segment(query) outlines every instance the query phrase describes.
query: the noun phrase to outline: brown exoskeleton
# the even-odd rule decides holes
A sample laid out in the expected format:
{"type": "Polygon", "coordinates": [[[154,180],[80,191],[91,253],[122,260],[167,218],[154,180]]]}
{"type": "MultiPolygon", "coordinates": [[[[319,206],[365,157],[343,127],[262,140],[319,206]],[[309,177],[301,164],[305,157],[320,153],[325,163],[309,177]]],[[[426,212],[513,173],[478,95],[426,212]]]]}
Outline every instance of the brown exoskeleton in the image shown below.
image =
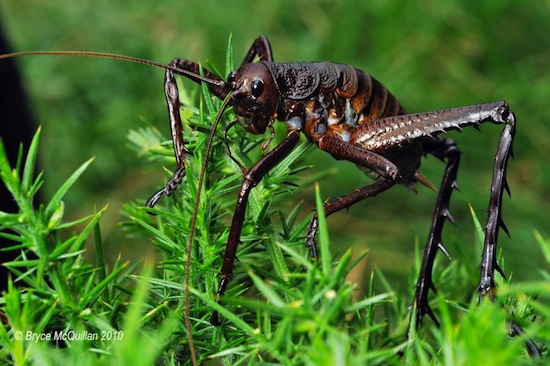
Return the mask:
{"type": "MultiPolygon", "coordinates": [[[[511,154],[516,122],[514,114],[503,101],[409,115],[398,101],[383,85],[368,74],[349,65],[325,62],[279,63],[273,61],[271,47],[266,37],[260,37],[255,40],[238,70],[231,73],[225,81],[191,61],[176,58],[168,65],[114,55],[76,52],[72,54],[120,58],[166,68],[164,84],[175,155],[178,166],[168,184],[149,199],[146,205],[152,208],[163,194],[170,195],[185,176],[185,147],[181,127],[179,94],[174,75],[179,74],[199,83],[206,83],[211,93],[225,101],[219,115],[229,106],[233,107],[238,120],[248,132],[262,135],[277,120],[287,124],[287,137],[249,169],[245,168],[226,247],[217,296],[224,294],[232,274],[249,195],[253,187],[296,146],[302,132],[310,142],[336,159],[351,161],[372,178],[374,182],[334,201],[325,203],[324,209],[327,216],[380,193],[399,183],[411,187],[418,183],[433,189],[433,185],[423,177],[419,170],[422,156],[431,154],[447,163],[440,187],[416,288],[413,304],[416,309],[416,325],[420,324],[426,314],[438,323],[428,303],[428,291],[435,288],[432,279],[432,269],[438,248],[445,251],[442,241],[442,231],[445,220],[454,221],[448,209],[452,191],[457,188],[456,178],[460,160],[460,152],[452,139],[438,137],[441,133],[469,126],[477,127],[487,121],[504,126],[495,160],[482,258],[480,267],[479,296],[491,296],[495,288],[495,271],[503,274],[496,260],[496,251],[499,229],[507,230],[502,219],[502,201],[504,190],[509,191],[506,179],[507,164],[511,154]]],[[[315,239],[319,219],[314,213],[306,233],[306,244],[313,258],[317,257],[315,239]]],[[[214,313],[210,321],[214,324],[220,324],[218,313],[214,313]]],[[[33,52],[7,55],[37,54],[33,52]]]]}

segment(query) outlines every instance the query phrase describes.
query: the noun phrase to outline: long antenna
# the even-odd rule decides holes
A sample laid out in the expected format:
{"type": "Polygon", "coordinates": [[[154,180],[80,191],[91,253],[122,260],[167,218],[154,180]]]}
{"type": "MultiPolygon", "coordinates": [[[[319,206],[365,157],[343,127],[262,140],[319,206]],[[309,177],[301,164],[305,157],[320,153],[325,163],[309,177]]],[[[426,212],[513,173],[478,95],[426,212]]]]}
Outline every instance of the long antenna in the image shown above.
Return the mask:
{"type": "Polygon", "coordinates": [[[199,205],[204,181],[210,154],[216,129],[220,121],[224,111],[227,107],[233,95],[229,93],[223,102],[223,103],[212,127],[205,150],[203,161],[199,177],[192,218],[190,223],[189,234],[186,251],[187,251],[184,280],[184,318],[192,360],[194,365],[196,364],[196,352],[194,346],[191,332],[192,328],[190,321],[190,303],[189,299],[190,289],[190,277],[191,255],[197,219],[199,205]]]}
{"type": "Polygon", "coordinates": [[[83,57],[89,57],[113,59],[123,61],[131,62],[170,70],[179,75],[186,76],[190,76],[196,79],[207,83],[211,85],[221,86],[221,87],[225,86],[225,82],[208,78],[187,70],[182,69],[174,66],[136,57],[104,52],[86,51],[25,51],[21,52],[14,52],[0,55],[0,59],[3,59],[36,55],[54,55],[59,56],[59,55],[83,57]]]}

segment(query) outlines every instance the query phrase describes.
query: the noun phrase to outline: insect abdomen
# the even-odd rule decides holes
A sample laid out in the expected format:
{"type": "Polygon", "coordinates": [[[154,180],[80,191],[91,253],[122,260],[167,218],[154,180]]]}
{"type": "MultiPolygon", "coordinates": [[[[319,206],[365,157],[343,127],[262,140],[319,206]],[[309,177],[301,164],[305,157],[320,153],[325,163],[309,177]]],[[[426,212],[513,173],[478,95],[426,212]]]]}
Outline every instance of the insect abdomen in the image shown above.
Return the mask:
{"type": "Polygon", "coordinates": [[[404,114],[406,113],[404,109],[395,96],[388,91],[386,87],[370,75],[356,68],[358,79],[358,88],[355,94],[351,99],[351,105],[355,111],[359,113],[358,125],[362,125],[381,118],[386,117],[404,114]]]}

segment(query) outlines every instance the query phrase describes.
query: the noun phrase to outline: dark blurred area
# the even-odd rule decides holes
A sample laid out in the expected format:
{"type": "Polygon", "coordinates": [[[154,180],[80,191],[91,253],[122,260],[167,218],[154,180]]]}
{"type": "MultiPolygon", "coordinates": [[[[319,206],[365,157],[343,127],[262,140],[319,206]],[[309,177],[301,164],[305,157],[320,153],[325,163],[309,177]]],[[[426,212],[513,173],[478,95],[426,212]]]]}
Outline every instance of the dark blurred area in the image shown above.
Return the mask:
{"type": "MultiPolygon", "coordinates": [[[[30,108],[22,79],[15,59],[7,59],[0,62],[0,121],[0,136],[3,142],[11,165],[15,166],[20,145],[28,147],[36,128],[30,108]]],[[[0,184],[0,211],[12,213],[18,211],[18,207],[4,184],[0,184]]],[[[11,49],[0,17],[0,54],[9,53],[11,49]]],[[[8,271],[6,267],[0,265],[0,290],[7,289],[8,271]]],[[[2,251],[0,253],[0,264],[13,260],[18,255],[17,251],[2,251]]],[[[0,248],[6,248],[17,243],[0,236],[0,248]]]]}
{"type": "MultiPolygon", "coordinates": [[[[546,106],[550,96],[550,22],[550,3],[536,0],[521,2],[506,0],[439,2],[352,1],[336,3],[329,1],[228,1],[221,3],[213,0],[116,2],[100,0],[94,2],[9,0],[0,3],[0,13],[16,50],[91,50],[120,53],[168,63],[175,55],[214,66],[222,72],[228,37],[232,33],[235,64],[240,62],[253,39],[262,33],[270,37],[276,61],[327,60],[351,64],[372,74],[392,92],[411,113],[506,99],[518,117],[518,129],[508,175],[513,198],[504,200],[503,217],[513,237],[500,236],[500,243],[505,257],[505,273],[513,273],[514,280],[538,278],[537,268],[544,264],[532,232],[536,231],[549,238],[550,156],[550,111],[546,106]]],[[[168,139],[169,134],[163,96],[161,70],[109,60],[62,57],[29,57],[16,60],[23,72],[37,122],[42,125],[41,164],[45,172],[44,198],[49,195],[82,163],[93,155],[97,159],[66,198],[67,215],[82,217],[109,202],[111,206],[101,225],[108,256],[136,252],[136,240],[125,240],[116,224],[121,220],[117,203],[132,199],[144,199],[164,182],[161,167],[139,161],[126,142],[128,130],[154,124],[168,139]]],[[[399,187],[329,218],[331,242],[337,252],[353,245],[358,251],[369,248],[368,267],[379,267],[390,277],[401,280],[411,272],[415,243],[425,244],[436,194],[420,186],[416,195],[399,187]]],[[[485,220],[493,161],[501,129],[488,124],[478,132],[473,129],[451,134],[463,153],[458,179],[462,191],[454,195],[450,208],[459,226],[447,225],[444,239],[452,257],[467,261],[476,270],[481,248],[476,244],[469,204],[473,206],[482,224],[485,220]]],[[[308,149],[307,163],[315,166],[302,174],[333,172],[319,183],[324,197],[340,196],[366,184],[367,178],[350,163],[338,161],[314,149],[308,149]]],[[[3,97],[2,113],[13,113],[13,117],[3,117],[2,128],[11,133],[24,133],[22,109],[3,97]]],[[[437,187],[445,165],[435,159],[424,160],[422,171],[437,187]]],[[[305,201],[303,216],[314,206],[312,189],[296,198],[305,201]]],[[[17,89],[9,89],[7,97],[14,98],[17,89]]],[[[17,145],[24,137],[14,137],[9,140],[17,145]]]]}

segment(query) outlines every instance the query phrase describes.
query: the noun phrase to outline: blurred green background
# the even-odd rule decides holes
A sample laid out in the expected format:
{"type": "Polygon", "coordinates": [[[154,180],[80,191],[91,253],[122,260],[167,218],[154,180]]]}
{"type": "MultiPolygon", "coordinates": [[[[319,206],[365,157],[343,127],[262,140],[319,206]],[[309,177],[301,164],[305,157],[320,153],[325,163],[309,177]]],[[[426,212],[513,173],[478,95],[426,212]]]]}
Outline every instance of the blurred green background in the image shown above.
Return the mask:
{"type": "MultiPolygon", "coordinates": [[[[512,240],[501,234],[500,244],[506,258],[506,272],[516,279],[536,279],[542,260],[534,241],[533,230],[550,237],[548,222],[550,179],[550,110],[547,105],[550,98],[550,2],[539,0],[516,1],[508,0],[426,1],[420,2],[383,0],[361,1],[299,1],[293,0],[241,1],[143,1],[1,0],[0,15],[15,50],[91,50],[120,53],[168,63],[175,55],[201,62],[210,61],[223,70],[228,35],[233,34],[235,61],[239,62],[255,37],[265,33],[272,43],[276,61],[325,60],[349,63],[372,74],[396,95],[408,111],[415,112],[507,99],[519,120],[514,152],[508,175],[513,197],[504,201],[504,219],[512,235],[512,240]]],[[[117,224],[121,219],[119,202],[145,198],[165,181],[159,165],[143,163],[127,145],[128,130],[152,124],[169,137],[163,94],[163,70],[109,60],[65,57],[32,57],[19,59],[37,122],[43,127],[41,164],[46,174],[46,197],[79,165],[91,156],[97,156],[93,165],[69,196],[65,206],[71,217],[82,216],[109,202],[110,214],[101,222],[108,252],[116,257],[120,251],[126,257],[149,244],[133,240],[122,241],[117,224]]],[[[369,202],[361,203],[328,219],[334,248],[370,248],[369,265],[379,267],[392,277],[410,274],[415,242],[425,243],[436,194],[420,186],[417,195],[398,187],[369,202]]],[[[501,130],[499,126],[485,125],[480,133],[474,129],[450,133],[464,153],[459,178],[461,193],[455,193],[451,208],[459,226],[446,226],[445,239],[452,256],[469,262],[475,272],[481,250],[475,246],[473,224],[467,207],[470,202],[484,223],[493,161],[501,130]]],[[[310,148],[307,156],[315,167],[303,174],[338,168],[338,173],[320,182],[324,197],[343,195],[369,182],[351,163],[333,161],[329,156],[310,148]]],[[[435,158],[424,159],[422,172],[438,186],[444,165],[435,158]]],[[[299,196],[306,201],[304,216],[313,205],[311,189],[299,196]]]]}

